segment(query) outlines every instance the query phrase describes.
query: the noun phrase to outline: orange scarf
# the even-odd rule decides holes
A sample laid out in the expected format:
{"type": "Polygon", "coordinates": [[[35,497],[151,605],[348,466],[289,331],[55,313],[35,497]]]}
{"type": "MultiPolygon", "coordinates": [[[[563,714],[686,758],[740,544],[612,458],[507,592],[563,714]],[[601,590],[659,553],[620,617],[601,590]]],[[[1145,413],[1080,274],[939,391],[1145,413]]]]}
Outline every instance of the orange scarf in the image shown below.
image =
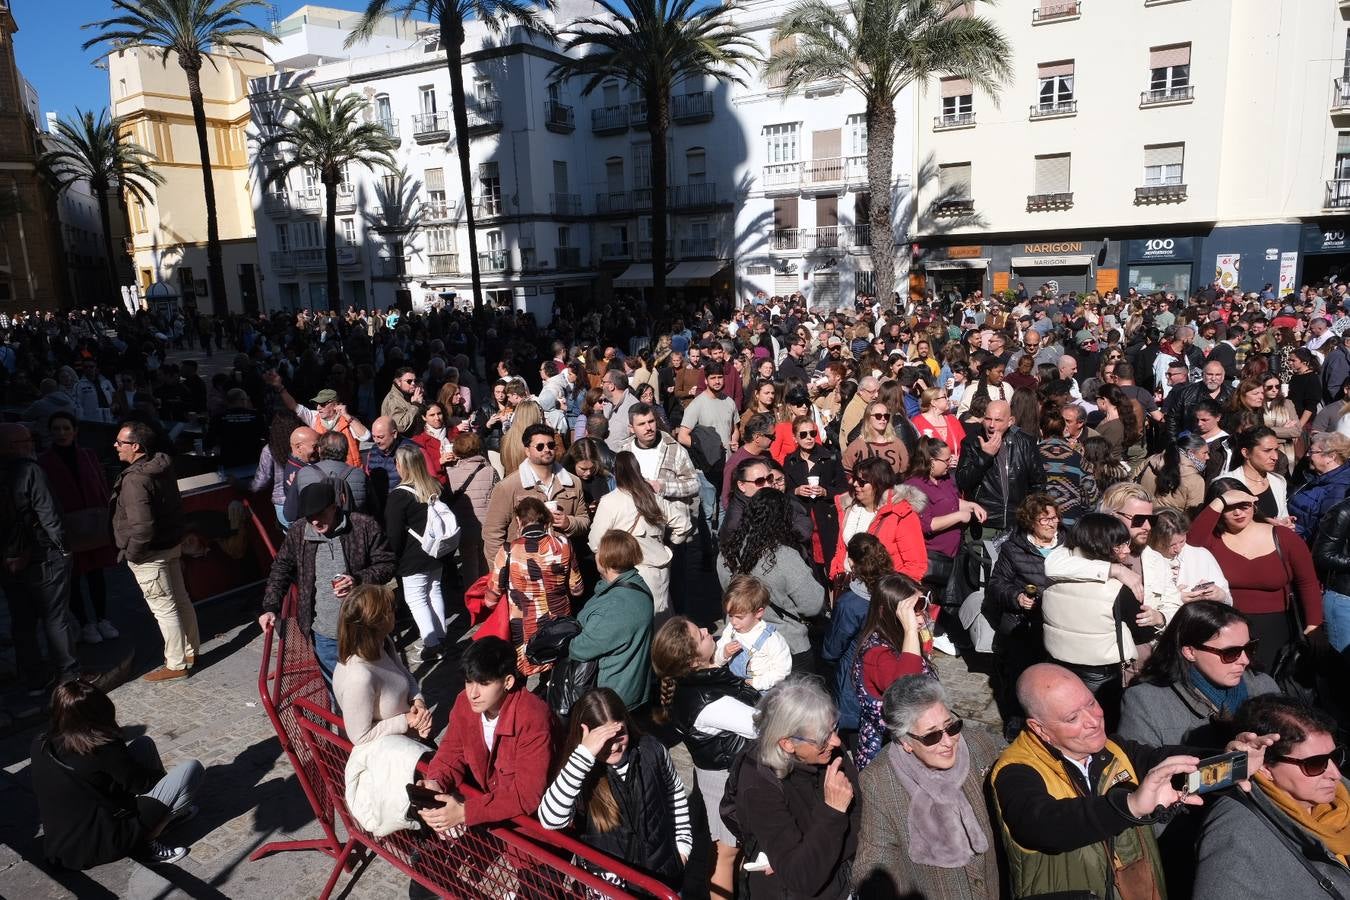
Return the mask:
{"type": "Polygon", "coordinates": [[[1335,799],[1331,803],[1315,805],[1310,812],[1304,804],[1276,785],[1265,775],[1258,773],[1253,777],[1271,802],[1305,831],[1320,841],[1345,865],[1350,854],[1350,791],[1343,780],[1338,783],[1335,799]]]}

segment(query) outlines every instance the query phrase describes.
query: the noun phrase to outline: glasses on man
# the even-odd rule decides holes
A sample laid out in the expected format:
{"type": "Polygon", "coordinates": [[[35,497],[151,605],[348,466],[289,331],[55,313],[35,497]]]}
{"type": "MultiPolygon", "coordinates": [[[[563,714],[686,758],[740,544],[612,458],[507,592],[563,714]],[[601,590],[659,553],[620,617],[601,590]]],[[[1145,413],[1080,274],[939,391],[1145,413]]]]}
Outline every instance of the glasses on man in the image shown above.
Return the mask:
{"type": "Polygon", "coordinates": [[[906,732],[909,738],[927,747],[935,746],[942,740],[944,736],[955,737],[961,733],[964,723],[962,719],[956,718],[943,727],[921,735],[906,732]]]}
{"type": "Polygon", "coordinates": [[[1259,639],[1254,639],[1245,644],[1219,648],[1203,644],[1195,645],[1194,649],[1200,650],[1217,656],[1221,663],[1228,665],[1236,662],[1244,653],[1249,661],[1253,659],[1259,645],[1259,639]]]}
{"type": "Polygon", "coordinates": [[[1140,528],[1147,524],[1151,526],[1155,523],[1157,517],[1153,514],[1141,514],[1127,515],[1121,512],[1116,514],[1132,528],[1140,528]]]}
{"type": "Polygon", "coordinates": [[[535,451],[551,450],[555,448],[555,444],[552,440],[547,442],[538,442],[533,444],[532,447],[535,451]]]}
{"type": "Polygon", "coordinates": [[[1344,768],[1346,756],[1346,748],[1342,746],[1336,746],[1331,752],[1299,758],[1277,755],[1267,755],[1265,759],[1266,763],[1285,763],[1297,765],[1304,775],[1308,777],[1314,777],[1322,775],[1326,770],[1329,763],[1335,763],[1338,769],[1344,768]]]}

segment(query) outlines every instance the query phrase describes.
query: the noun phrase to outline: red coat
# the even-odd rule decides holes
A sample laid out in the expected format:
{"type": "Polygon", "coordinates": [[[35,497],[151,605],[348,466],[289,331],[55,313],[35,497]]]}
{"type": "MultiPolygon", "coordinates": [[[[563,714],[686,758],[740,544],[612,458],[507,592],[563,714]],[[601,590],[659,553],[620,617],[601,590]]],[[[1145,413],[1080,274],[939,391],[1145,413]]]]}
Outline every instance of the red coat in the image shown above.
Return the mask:
{"type": "Polygon", "coordinates": [[[422,450],[429,473],[442,485],[446,484],[447,478],[443,467],[440,462],[441,454],[440,440],[423,432],[409,439],[422,450]]]}
{"type": "MultiPolygon", "coordinates": [[[[909,502],[888,493],[867,531],[879,539],[890,555],[896,572],[907,575],[920,582],[928,569],[927,552],[919,516],[909,502]]],[[[847,554],[843,536],[847,513],[855,501],[849,492],[836,496],[840,527],[839,536],[830,572],[831,578],[842,573],[847,554]]]]}
{"type": "Polygon", "coordinates": [[[465,807],[465,822],[468,826],[504,822],[519,816],[534,817],[547,787],[554,749],[553,715],[545,702],[521,687],[507,696],[500,713],[491,754],[484,742],[481,718],[473,709],[463,691],[456,699],[443,739],[430,764],[430,777],[436,780],[445,792],[466,783],[482,791],[481,795],[467,796],[465,807]]]}

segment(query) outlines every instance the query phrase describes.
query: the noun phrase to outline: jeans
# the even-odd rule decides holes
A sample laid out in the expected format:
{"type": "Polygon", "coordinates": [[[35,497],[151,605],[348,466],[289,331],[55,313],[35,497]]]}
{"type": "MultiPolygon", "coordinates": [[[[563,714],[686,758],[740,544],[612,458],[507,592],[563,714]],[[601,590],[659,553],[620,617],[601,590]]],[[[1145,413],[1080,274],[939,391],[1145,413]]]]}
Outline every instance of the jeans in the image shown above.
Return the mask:
{"type": "Polygon", "coordinates": [[[718,488],[706,477],[702,471],[696,470],[699,487],[699,494],[703,516],[709,531],[715,542],[717,531],[717,525],[719,509],[718,494],[718,488]]]}
{"type": "Polygon", "coordinates": [[[75,655],[77,632],[69,602],[72,561],[50,549],[36,548],[33,559],[18,576],[5,575],[2,584],[9,605],[16,660],[20,672],[31,678],[39,677],[43,669],[35,631],[39,622],[43,624],[51,664],[62,682],[73,680],[80,675],[79,662],[75,655]]]}
{"type": "Polygon", "coordinates": [[[331,685],[333,672],[338,662],[338,642],[336,638],[329,637],[315,632],[312,636],[316,657],[325,680],[331,685]]]}
{"type": "Polygon", "coordinates": [[[275,517],[283,532],[288,529],[290,524],[291,524],[284,514],[284,504],[274,504],[275,517]]]}
{"type": "MultiPolygon", "coordinates": [[[[168,771],[144,796],[152,798],[163,804],[167,811],[165,819],[187,808],[200,787],[204,774],[203,766],[196,760],[188,760],[168,771]]],[[[142,735],[127,743],[128,754],[143,766],[154,769],[164,769],[154,741],[148,736],[142,735]]]]}
{"type": "Polygon", "coordinates": [[[411,613],[425,648],[429,649],[439,646],[445,640],[446,624],[446,615],[441,583],[443,566],[438,560],[426,571],[402,576],[401,581],[405,602],[411,613]]]}
{"type": "Polygon", "coordinates": [[[145,561],[128,564],[160,629],[164,642],[165,666],[170,669],[182,669],[187,665],[186,658],[189,653],[195,657],[200,643],[197,618],[183,578],[180,547],[175,547],[145,561]]]}
{"type": "Polygon", "coordinates": [[[1344,652],[1350,645],[1350,596],[1328,589],[1324,591],[1323,607],[1326,635],[1333,648],[1338,652],[1344,652]]]}

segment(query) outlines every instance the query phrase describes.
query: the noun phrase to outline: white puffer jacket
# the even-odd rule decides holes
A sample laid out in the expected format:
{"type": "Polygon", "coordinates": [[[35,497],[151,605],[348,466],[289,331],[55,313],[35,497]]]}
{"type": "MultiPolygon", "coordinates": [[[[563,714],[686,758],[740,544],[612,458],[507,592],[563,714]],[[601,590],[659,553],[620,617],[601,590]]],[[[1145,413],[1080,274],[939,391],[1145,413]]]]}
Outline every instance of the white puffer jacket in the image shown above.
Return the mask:
{"type": "Polygon", "coordinates": [[[406,786],[416,780],[416,766],[419,759],[428,749],[426,745],[404,735],[392,734],[354,748],[345,769],[345,801],[354,818],[360,826],[376,837],[382,837],[399,830],[418,828],[420,823],[406,818],[409,805],[406,786]]]}

